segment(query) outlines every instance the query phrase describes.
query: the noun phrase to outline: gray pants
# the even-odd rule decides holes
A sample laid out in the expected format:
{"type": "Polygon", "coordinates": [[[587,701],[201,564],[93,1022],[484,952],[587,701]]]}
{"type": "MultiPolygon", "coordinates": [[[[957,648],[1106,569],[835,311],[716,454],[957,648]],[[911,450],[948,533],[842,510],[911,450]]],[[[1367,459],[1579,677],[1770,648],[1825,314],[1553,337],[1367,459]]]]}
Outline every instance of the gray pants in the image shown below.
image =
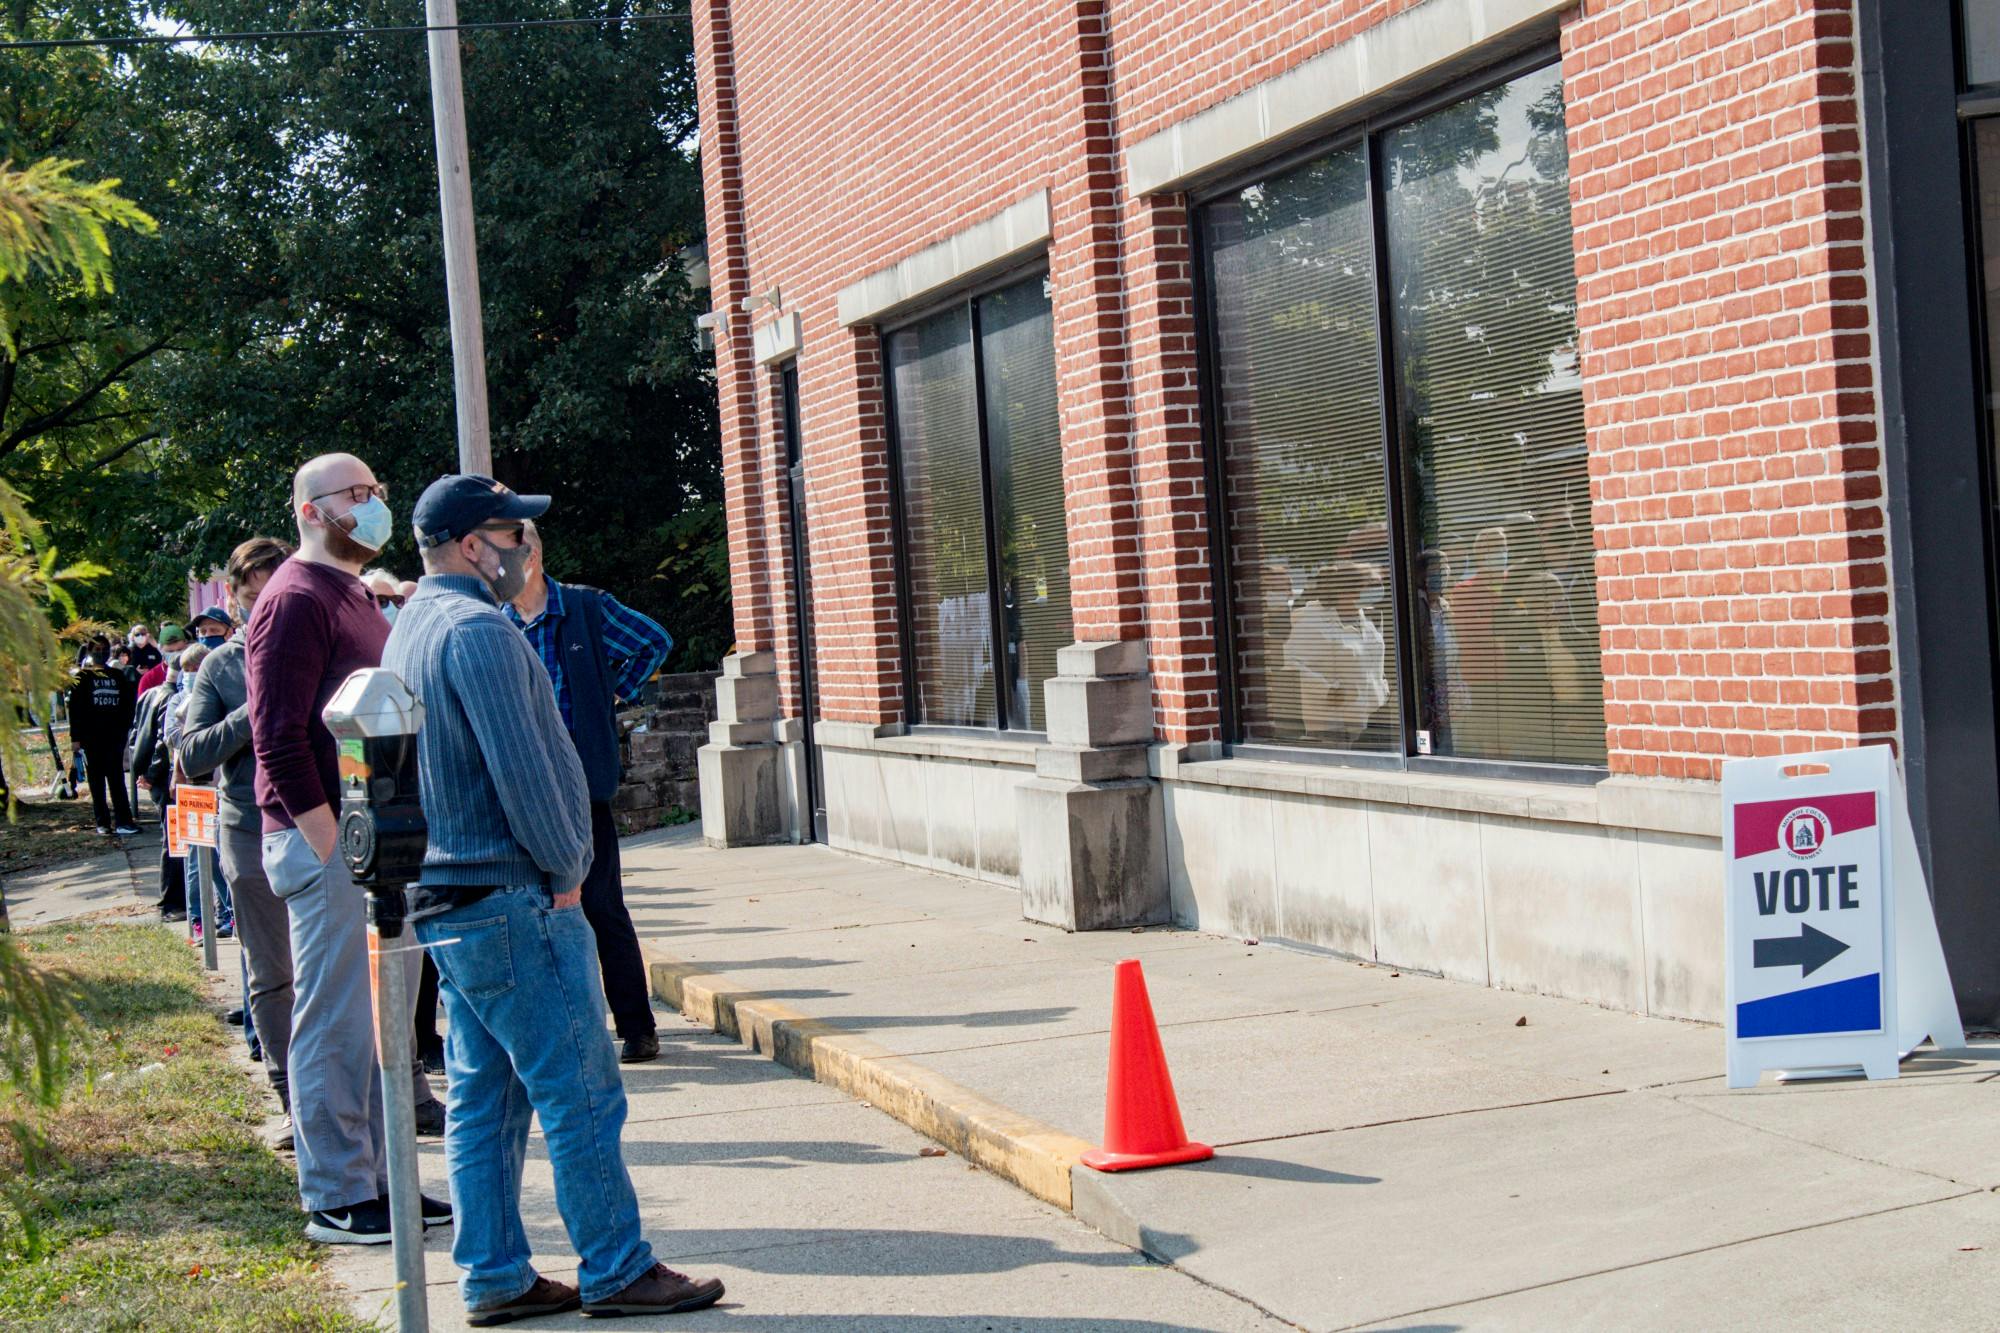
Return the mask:
{"type": "Polygon", "coordinates": [[[261,835],[257,831],[223,825],[218,853],[225,878],[232,888],[237,936],[248,963],[250,1018],[264,1052],[265,1069],[274,1088],[289,1111],[288,1052],[293,1020],[294,988],[289,918],[285,905],[273,892],[261,862],[261,835]]]}
{"type": "MultiPolygon", "coordinates": [[[[294,1004],[288,1070],[302,1204],[310,1211],[339,1209],[384,1197],[387,1191],[387,1157],[368,968],[365,892],[355,885],[338,854],[323,866],[301,833],[290,828],[262,836],[262,864],[274,892],[288,910],[294,974],[294,1004]]],[[[405,967],[408,995],[416,994],[422,953],[413,947],[384,962],[405,967]]],[[[416,1100],[421,1104],[432,1096],[419,1061],[412,1066],[416,1100]]]]}

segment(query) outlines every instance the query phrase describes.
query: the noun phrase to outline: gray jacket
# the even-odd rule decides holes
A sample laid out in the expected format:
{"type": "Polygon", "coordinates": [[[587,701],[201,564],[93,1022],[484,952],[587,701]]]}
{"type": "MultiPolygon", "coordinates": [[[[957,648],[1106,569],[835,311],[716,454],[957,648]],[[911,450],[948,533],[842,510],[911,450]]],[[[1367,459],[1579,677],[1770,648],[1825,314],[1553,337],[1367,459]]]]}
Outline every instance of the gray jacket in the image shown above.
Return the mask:
{"type": "Polygon", "coordinates": [[[242,635],[240,631],[204,660],[192,686],[178,751],[181,763],[191,780],[204,783],[219,772],[221,821],[230,826],[257,832],[262,830],[262,816],[255,795],[256,760],[252,747],[242,635]]]}

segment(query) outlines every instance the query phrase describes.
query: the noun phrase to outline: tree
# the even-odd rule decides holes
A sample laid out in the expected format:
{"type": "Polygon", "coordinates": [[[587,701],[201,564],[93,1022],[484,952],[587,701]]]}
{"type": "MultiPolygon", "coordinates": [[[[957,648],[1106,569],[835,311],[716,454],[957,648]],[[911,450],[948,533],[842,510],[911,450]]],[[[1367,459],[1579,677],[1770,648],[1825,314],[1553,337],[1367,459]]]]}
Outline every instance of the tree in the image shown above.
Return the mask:
{"type": "MultiPolygon", "coordinates": [[[[286,477],[304,457],[346,448],[374,464],[402,521],[425,483],[456,466],[450,357],[423,38],[408,34],[140,50],[113,62],[73,60],[47,77],[66,123],[42,116],[40,134],[123,141],[116,170],[163,231],[121,264],[117,294],[89,316],[94,363],[119,367],[129,417],[91,425],[117,437],[50,433],[0,459],[0,474],[35,477],[62,546],[96,553],[119,572],[85,607],[108,617],[174,600],[185,569],[217,563],[245,535],[287,530],[286,477]]],[[[654,577],[690,532],[719,542],[720,471],[711,374],[696,346],[691,322],[707,302],[689,286],[678,255],[702,235],[690,29],[676,22],[462,33],[496,473],[515,488],[556,497],[545,530],[556,573],[609,587],[674,630],[682,664],[709,663],[728,645],[728,603],[713,590],[654,577]]],[[[377,0],[168,0],[160,14],[195,31],[350,26],[407,21],[377,0]]],[[[619,3],[581,9],[552,0],[473,0],[463,21],[627,13],[619,3]]],[[[417,554],[401,536],[384,563],[414,576],[417,554]]],[[[22,371],[41,385],[60,373],[54,355],[22,371]]],[[[107,27],[137,21],[115,3],[107,27]]]]}

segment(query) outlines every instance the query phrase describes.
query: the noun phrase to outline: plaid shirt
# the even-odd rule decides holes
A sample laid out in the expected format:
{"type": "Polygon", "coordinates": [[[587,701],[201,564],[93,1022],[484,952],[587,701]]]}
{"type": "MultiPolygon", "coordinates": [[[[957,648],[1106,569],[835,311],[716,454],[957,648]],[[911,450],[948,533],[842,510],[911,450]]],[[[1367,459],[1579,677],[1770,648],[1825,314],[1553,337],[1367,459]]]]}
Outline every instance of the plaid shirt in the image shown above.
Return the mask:
{"type": "MultiPolygon", "coordinates": [[[[608,593],[600,593],[605,648],[618,698],[627,702],[637,699],[640,691],[670,652],[674,643],[669,632],[650,618],[626,607],[608,593]]],[[[557,621],[565,614],[564,585],[544,574],[548,602],[533,622],[524,623],[511,603],[501,607],[510,620],[523,631],[547,668],[563,723],[568,730],[575,731],[571,695],[561,661],[557,621]]]]}

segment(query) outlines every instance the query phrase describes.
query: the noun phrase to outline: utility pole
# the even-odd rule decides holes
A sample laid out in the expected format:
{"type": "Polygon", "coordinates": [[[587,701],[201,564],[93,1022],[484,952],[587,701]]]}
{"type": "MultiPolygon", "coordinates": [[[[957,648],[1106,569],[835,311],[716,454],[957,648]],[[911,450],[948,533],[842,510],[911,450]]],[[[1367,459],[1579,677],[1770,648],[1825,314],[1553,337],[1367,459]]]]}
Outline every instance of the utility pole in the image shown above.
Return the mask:
{"type": "Polygon", "coordinates": [[[426,0],[427,32],[454,375],[460,472],[492,475],[482,321],[457,23],[457,0],[426,0]]]}

